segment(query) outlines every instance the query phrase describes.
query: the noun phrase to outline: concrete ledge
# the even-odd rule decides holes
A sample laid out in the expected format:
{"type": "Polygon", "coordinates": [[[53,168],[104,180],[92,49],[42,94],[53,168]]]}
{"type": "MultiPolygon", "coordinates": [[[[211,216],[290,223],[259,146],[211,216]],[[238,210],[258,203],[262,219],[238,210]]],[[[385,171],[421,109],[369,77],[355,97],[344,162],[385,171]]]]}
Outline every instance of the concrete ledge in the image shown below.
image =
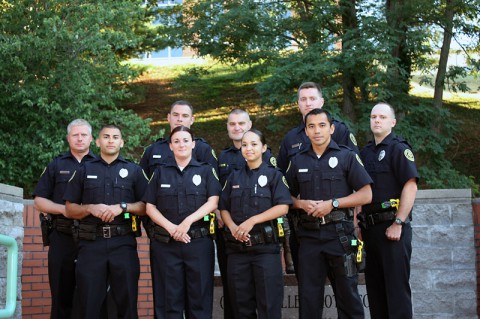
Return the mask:
{"type": "Polygon", "coordinates": [[[444,199],[459,199],[472,198],[472,193],[471,189],[434,189],[432,190],[419,190],[417,193],[416,200],[444,199]]]}
{"type": "Polygon", "coordinates": [[[21,188],[0,183],[0,199],[8,200],[13,202],[22,203],[23,201],[23,188],[21,188]]]}

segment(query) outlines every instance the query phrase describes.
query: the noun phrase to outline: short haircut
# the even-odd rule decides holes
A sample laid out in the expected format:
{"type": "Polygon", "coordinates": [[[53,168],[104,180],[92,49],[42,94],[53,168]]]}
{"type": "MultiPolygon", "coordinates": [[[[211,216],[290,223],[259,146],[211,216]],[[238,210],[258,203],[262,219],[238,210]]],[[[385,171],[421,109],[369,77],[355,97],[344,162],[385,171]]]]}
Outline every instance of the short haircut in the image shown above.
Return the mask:
{"type": "MultiPolygon", "coordinates": [[[[247,131],[244,133],[244,137],[246,133],[251,132],[257,135],[259,138],[262,144],[262,145],[266,145],[266,139],[263,133],[260,131],[256,129],[251,129],[247,131]]],[[[243,141],[243,136],[242,139],[243,141]]]]}
{"type": "Polygon", "coordinates": [[[170,142],[173,135],[178,132],[187,132],[191,135],[192,139],[192,141],[194,140],[194,136],[192,132],[188,127],[184,126],[177,126],[171,131],[170,136],[170,142]]]}
{"type": "Polygon", "coordinates": [[[229,115],[234,114],[238,115],[245,114],[248,119],[249,120],[250,120],[249,113],[246,111],[242,109],[236,108],[232,110],[229,114],[229,115]]]}
{"type": "Polygon", "coordinates": [[[299,97],[299,92],[303,89],[305,89],[314,88],[318,90],[320,97],[323,97],[322,93],[322,89],[320,85],[318,83],[314,82],[303,82],[299,87],[297,93],[297,100],[299,97]]]}
{"type": "Polygon", "coordinates": [[[390,104],[386,102],[382,102],[384,101],[377,103],[374,107],[378,105],[385,105],[389,107],[393,115],[394,120],[396,117],[396,113],[394,107],[390,104]]]}
{"type": "Polygon", "coordinates": [[[118,129],[120,133],[121,136],[122,134],[122,132],[120,127],[115,124],[105,124],[100,128],[99,133],[99,135],[101,131],[102,133],[102,130],[107,128],[114,129],[118,129]]]}
{"type": "Polygon", "coordinates": [[[69,134],[73,126],[87,126],[89,131],[90,135],[92,135],[92,127],[90,124],[90,123],[83,119],[75,119],[68,124],[67,129],[67,135],[69,134]]]}
{"type": "Polygon", "coordinates": [[[193,111],[193,107],[191,103],[185,100],[180,100],[175,102],[171,105],[170,112],[171,113],[173,109],[176,105],[187,105],[190,109],[192,113],[193,116],[194,109],[193,111]]]}
{"type": "Polygon", "coordinates": [[[331,114],[327,111],[323,109],[315,108],[317,109],[312,109],[311,111],[306,114],[304,119],[305,125],[307,124],[307,120],[309,116],[313,115],[317,115],[324,114],[327,116],[327,119],[330,125],[332,125],[332,118],[331,114]]]}

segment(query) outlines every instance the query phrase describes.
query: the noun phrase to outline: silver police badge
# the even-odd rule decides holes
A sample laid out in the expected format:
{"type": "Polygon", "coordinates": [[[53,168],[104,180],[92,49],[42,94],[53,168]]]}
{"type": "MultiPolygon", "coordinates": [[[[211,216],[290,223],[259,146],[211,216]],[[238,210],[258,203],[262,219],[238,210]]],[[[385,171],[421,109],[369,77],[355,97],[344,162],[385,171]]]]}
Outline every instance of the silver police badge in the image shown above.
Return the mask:
{"type": "Polygon", "coordinates": [[[383,150],[379,153],[378,160],[379,161],[380,161],[384,159],[385,155],[385,150],[383,150]]]}
{"type": "Polygon", "coordinates": [[[122,168],[119,172],[119,176],[123,178],[126,178],[128,175],[128,170],[124,168],[122,168]]]}
{"type": "Polygon", "coordinates": [[[331,168],[335,168],[338,164],[338,158],[336,157],[331,157],[329,160],[329,165],[331,168]]]}
{"type": "Polygon", "coordinates": [[[201,180],[202,180],[200,175],[197,174],[193,176],[192,181],[196,186],[197,186],[201,184],[201,180]]]}
{"type": "Polygon", "coordinates": [[[260,187],[264,187],[267,183],[267,181],[268,181],[266,176],[265,175],[261,175],[260,177],[259,175],[258,181],[258,185],[259,183],[260,187]]]}

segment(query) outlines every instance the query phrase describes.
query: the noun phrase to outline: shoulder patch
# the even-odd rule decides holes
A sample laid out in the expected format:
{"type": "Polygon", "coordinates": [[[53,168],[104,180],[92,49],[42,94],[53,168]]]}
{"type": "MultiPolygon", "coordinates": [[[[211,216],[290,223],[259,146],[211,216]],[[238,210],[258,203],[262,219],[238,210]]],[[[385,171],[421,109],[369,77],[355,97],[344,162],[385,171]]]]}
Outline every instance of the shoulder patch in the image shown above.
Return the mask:
{"type": "Polygon", "coordinates": [[[287,181],[285,177],[286,176],[282,176],[282,180],[286,187],[289,188],[287,181]]]}
{"type": "Polygon", "coordinates": [[[277,167],[277,162],[275,157],[273,156],[271,157],[270,158],[270,163],[273,167],[277,167]]]}
{"type": "Polygon", "coordinates": [[[358,146],[357,143],[356,139],[353,133],[350,133],[350,136],[349,136],[352,143],[356,146],[358,146]]]}
{"type": "Polygon", "coordinates": [[[212,155],[215,159],[215,160],[219,161],[218,160],[215,153],[214,149],[211,150],[212,155]]]}
{"type": "Polygon", "coordinates": [[[217,180],[219,180],[218,176],[214,168],[212,166],[212,170],[213,174],[217,180]]]}
{"type": "Polygon", "coordinates": [[[359,163],[363,166],[364,166],[364,165],[358,154],[356,154],[356,158],[359,163]]]}
{"type": "Polygon", "coordinates": [[[405,149],[404,154],[405,157],[409,160],[413,162],[414,162],[414,156],[411,150],[409,149],[405,149]]]}

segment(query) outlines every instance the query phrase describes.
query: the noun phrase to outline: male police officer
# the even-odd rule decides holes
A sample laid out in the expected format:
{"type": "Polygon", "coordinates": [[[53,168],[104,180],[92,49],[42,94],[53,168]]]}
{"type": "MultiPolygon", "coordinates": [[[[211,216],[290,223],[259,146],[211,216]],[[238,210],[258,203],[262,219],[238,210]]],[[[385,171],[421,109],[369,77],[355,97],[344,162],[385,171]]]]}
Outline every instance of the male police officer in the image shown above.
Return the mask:
{"type": "Polygon", "coordinates": [[[102,303],[106,296],[107,278],[110,278],[110,283],[119,318],[132,319],[138,318],[137,309],[138,281],[140,270],[135,234],[138,230],[137,215],[145,215],[145,205],[141,200],[147,186],[148,181],[143,171],[138,165],[124,159],[119,154],[124,144],[120,129],[114,125],[106,125],[100,131],[96,143],[100,150],[100,158],[87,163],[75,172],[68,184],[64,197],[68,217],[79,219],[79,250],[76,271],[76,276],[80,301],[82,318],[99,318],[102,303]]]}
{"type": "MultiPolygon", "coordinates": [[[[51,307],[51,318],[71,318],[75,285],[75,260],[77,256],[77,249],[72,236],[72,231],[74,227],[73,220],[66,217],[65,207],[63,197],[67,183],[73,174],[84,162],[92,160],[96,158],[90,150],[90,145],[92,141],[92,129],[90,124],[82,119],[75,119],[67,127],[67,139],[70,150],[51,161],[42,174],[34,192],[34,204],[36,209],[48,215],[51,222],[51,229],[44,229],[46,236],[44,245],[49,244],[48,259],[48,274],[52,300],[51,307]]],[[[46,228],[50,226],[45,223],[46,228]]]]}
{"type": "Polygon", "coordinates": [[[394,134],[392,130],[396,123],[394,110],[389,104],[379,103],[372,108],[370,119],[370,126],[375,140],[369,142],[361,151],[361,157],[367,170],[374,182],[372,189],[373,196],[372,204],[364,205],[359,218],[367,255],[365,274],[370,313],[372,319],[407,319],[412,318],[411,290],[409,285],[412,232],[410,223],[411,213],[417,190],[418,173],[415,165],[414,156],[408,143],[394,134]]]}
{"type": "Polygon", "coordinates": [[[347,147],[338,145],[330,138],[335,129],[329,112],[316,108],[305,115],[306,134],[311,142],[311,146],[303,150],[293,158],[287,172],[287,178],[293,200],[293,208],[300,209],[298,235],[300,242],[298,254],[298,272],[300,307],[300,319],[322,319],[325,280],[329,272],[336,302],[338,318],[364,319],[363,306],[357,290],[356,253],[352,208],[369,203],[371,199],[371,179],[362,164],[358,155],[347,147]]]}
{"type": "MultiPolygon", "coordinates": [[[[310,140],[305,133],[305,127],[304,118],[307,113],[314,109],[321,109],[324,104],[321,88],[317,83],[311,82],[303,82],[298,89],[298,107],[302,117],[302,123],[288,132],[282,141],[277,159],[277,165],[285,175],[288,165],[292,157],[302,150],[310,148],[310,140]]],[[[337,120],[333,120],[335,130],[331,138],[339,145],[345,145],[349,147],[358,154],[357,142],[353,134],[345,124],[337,120]]],[[[295,210],[290,210],[288,215],[291,228],[290,243],[291,254],[293,259],[293,263],[295,267],[298,262],[297,250],[298,243],[295,235],[296,229],[297,219],[295,210]]]]}
{"type": "MultiPolygon", "coordinates": [[[[144,170],[149,178],[151,177],[156,167],[166,162],[168,158],[173,158],[173,154],[169,146],[169,140],[164,138],[163,138],[156,141],[145,149],[139,164],[144,170]]],[[[167,116],[167,120],[169,123],[171,132],[176,126],[184,126],[188,128],[194,123],[193,108],[191,104],[187,101],[180,100],[173,103],[167,116]]],[[[194,148],[193,156],[197,161],[209,163],[217,172],[217,161],[214,150],[210,146],[203,138],[195,138],[195,150],[194,148]]]]}

